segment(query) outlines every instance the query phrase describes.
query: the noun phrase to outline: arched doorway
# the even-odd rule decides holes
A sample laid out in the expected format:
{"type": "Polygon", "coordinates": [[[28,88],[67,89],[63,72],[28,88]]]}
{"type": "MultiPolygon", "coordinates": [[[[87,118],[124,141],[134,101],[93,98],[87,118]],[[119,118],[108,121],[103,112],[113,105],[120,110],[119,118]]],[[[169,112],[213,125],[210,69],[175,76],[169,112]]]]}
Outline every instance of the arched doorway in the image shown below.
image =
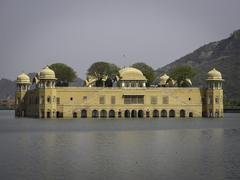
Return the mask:
{"type": "Polygon", "coordinates": [[[161,113],[161,117],[167,117],[167,111],[166,110],[162,110],[161,113]]]}
{"type": "Polygon", "coordinates": [[[193,117],[193,113],[191,112],[189,112],[189,117],[193,117]]]}
{"type": "Polygon", "coordinates": [[[169,117],[175,117],[175,112],[172,108],[169,112],[169,117]]]}
{"type": "Polygon", "coordinates": [[[92,113],[92,118],[98,118],[99,114],[98,116],[98,111],[97,110],[93,110],[92,113]]]}
{"type": "Polygon", "coordinates": [[[105,110],[101,110],[100,115],[101,118],[107,118],[107,111],[105,110]]]}
{"type": "Polygon", "coordinates": [[[137,116],[137,111],[136,110],[132,110],[131,112],[131,116],[132,118],[136,118],[137,116]]]}
{"type": "Polygon", "coordinates": [[[180,110],[180,117],[184,118],[186,115],[186,114],[185,110],[181,109],[183,110],[180,110]]]}
{"type": "Polygon", "coordinates": [[[110,110],[109,113],[109,118],[115,118],[115,111],[114,110],[110,110]]]}
{"type": "Polygon", "coordinates": [[[77,118],[77,112],[73,112],[73,118],[77,118]]]}
{"type": "Polygon", "coordinates": [[[51,118],[51,112],[49,110],[47,113],[47,118],[51,118]]]}
{"type": "Polygon", "coordinates": [[[125,118],[129,118],[130,116],[130,111],[129,110],[125,110],[124,115],[125,118]]]}
{"type": "Polygon", "coordinates": [[[83,109],[82,111],[81,109],[81,118],[87,118],[87,110],[83,109]]]}
{"type": "Polygon", "coordinates": [[[143,118],[144,117],[144,113],[143,110],[139,110],[138,112],[138,116],[139,118],[143,118]]]}
{"type": "Polygon", "coordinates": [[[155,109],[153,112],[153,118],[158,118],[159,116],[159,111],[155,109]]]}

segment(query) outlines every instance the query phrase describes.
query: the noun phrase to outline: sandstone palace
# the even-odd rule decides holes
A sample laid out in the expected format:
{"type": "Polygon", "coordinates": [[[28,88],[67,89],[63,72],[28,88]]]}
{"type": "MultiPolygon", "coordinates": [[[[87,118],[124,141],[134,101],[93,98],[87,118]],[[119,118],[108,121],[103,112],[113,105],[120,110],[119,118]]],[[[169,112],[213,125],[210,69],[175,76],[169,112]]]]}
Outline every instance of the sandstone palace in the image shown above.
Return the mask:
{"type": "MultiPolygon", "coordinates": [[[[146,78],[140,70],[130,67],[124,68],[119,71],[119,77],[115,86],[111,87],[95,87],[93,82],[86,81],[85,87],[55,87],[56,79],[54,71],[46,67],[31,81],[29,76],[23,73],[17,77],[16,106],[15,115],[21,117],[52,118],[143,118],[180,117],[184,118],[199,117],[223,117],[223,96],[222,83],[223,81],[221,73],[215,69],[209,71],[206,77],[206,85],[200,88],[196,87],[173,87],[169,85],[175,81],[171,79],[165,74],[159,78],[159,86],[153,87],[146,87],[146,78]]],[[[186,80],[191,83],[190,79],[186,80]]]]}

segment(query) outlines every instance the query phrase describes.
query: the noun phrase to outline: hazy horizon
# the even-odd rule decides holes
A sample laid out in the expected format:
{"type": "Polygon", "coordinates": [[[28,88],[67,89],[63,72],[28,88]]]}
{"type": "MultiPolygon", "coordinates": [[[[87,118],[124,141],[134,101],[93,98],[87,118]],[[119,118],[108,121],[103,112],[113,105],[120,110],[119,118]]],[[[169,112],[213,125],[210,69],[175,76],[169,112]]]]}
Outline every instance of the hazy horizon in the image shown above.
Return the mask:
{"type": "Polygon", "coordinates": [[[196,0],[184,0],[180,1],[168,0],[104,0],[100,1],[94,0],[43,0],[39,1],[33,0],[0,0],[0,79],[5,78],[13,80],[23,71],[27,73],[36,72],[40,71],[44,66],[59,62],[67,64],[74,68],[80,78],[85,78],[85,74],[88,68],[93,62],[100,61],[105,61],[113,63],[121,67],[130,65],[136,62],[144,62],[150,65],[155,69],[163,66],[189,53],[203,45],[213,41],[217,41],[228,37],[234,31],[240,28],[239,20],[240,14],[240,1],[236,0],[231,0],[227,1],[223,0],[204,0],[200,1],[196,0]]]}

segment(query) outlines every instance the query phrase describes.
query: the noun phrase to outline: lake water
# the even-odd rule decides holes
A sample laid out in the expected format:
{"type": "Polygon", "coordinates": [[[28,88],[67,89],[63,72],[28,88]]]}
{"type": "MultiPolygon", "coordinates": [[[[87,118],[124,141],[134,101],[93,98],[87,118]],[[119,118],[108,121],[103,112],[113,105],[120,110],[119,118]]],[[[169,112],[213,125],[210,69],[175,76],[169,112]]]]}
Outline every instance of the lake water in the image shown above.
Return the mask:
{"type": "Polygon", "coordinates": [[[128,179],[133,180],[138,179],[154,180],[181,179],[188,180],[209,179],[211,180],[232,179],[240,180],[240,114],[225,114],[225,118],[221,119],[127,119],[99,119],[49,120],[25,118],[14,118],[14,111],[0,111],[0,180],[23,179],[43,180],[64,179],[94,179],[101,180],[128,179]]]}

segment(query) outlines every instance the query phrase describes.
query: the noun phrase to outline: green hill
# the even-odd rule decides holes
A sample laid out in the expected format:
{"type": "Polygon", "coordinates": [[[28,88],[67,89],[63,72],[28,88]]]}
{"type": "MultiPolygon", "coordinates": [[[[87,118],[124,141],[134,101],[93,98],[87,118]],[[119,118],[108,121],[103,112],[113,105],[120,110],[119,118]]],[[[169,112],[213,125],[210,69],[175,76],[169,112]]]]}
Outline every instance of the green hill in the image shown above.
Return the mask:
{"type": "Polygon", "coordinates": [[[224,85],[224,93],[225,97],[224,97],[226,101],[234,101],[240,105],[240,90],[239,92],[240,84],[240,30],[238,30],[232,33],[230,37],[219,41],[210,43],[201,47],[193,52],[165,66],[156,70],[158,76],[162,75],[163,73],[167,73],[177,66],[182,66],[187,65],[192,67],[197,70],[197,74],[193,81],[193,86],[200,86],[204,85],[206,77],[207,72],[213,68],[215,68],[221,72],[224,79],[225,80],[224,85]]]}

